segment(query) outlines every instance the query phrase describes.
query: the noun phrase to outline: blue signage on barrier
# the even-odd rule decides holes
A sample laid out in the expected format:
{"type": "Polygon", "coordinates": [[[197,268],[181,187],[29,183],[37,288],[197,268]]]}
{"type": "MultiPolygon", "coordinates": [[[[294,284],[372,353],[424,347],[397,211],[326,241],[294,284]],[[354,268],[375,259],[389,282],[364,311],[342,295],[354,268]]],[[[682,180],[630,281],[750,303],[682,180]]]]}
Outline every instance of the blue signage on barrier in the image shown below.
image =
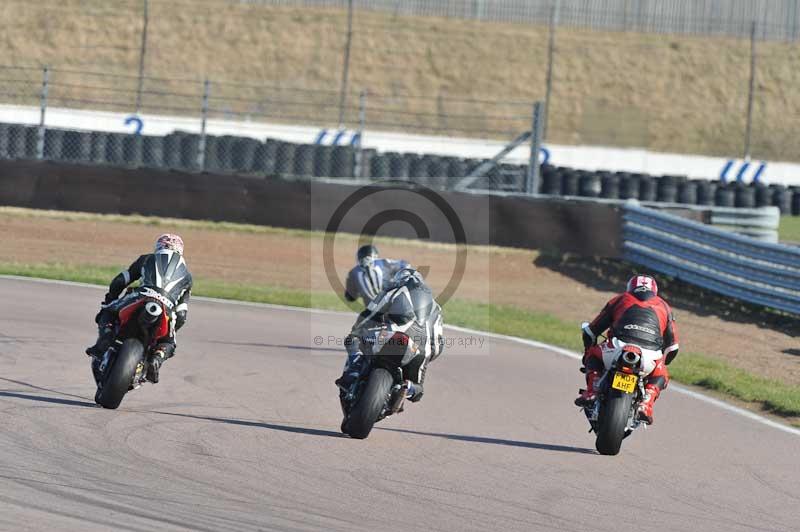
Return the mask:
{"type": "MultiPolygon", "coordinates": [[[[748,161],[741,161],[741,165],[736,173],[735,178],[737,182],[744,182],[746,174],[751,167],[755,167],[755,165],[748,161]]],[[[721,170],[719,179],[725,184],[728,180],[728,173],[740,162],[735,160],[728,160],[723,166],[721,170]]],[[[761,161],[752,176],[752,182],[759,183],[768,163],[761,161]]]]}
{"type": "Polygon", "coordinates": [[[135,115],[133,115],[126,118],[124,122],[126,126],[134,125],[134,129],[133,134],[136,135],[140,135],[142,131],[144,125],[142,119],[135,115]]]}
{"type": "Polygon", "coordinates": [[[544,165],[549,163],[550,157],[550,152],[547,148],[543,147],[540,147],[540,152],[539,156],[540,160],[540,164],[544,165]]]}
{"type": "MultiPolygon", "coordinates": [[[[331,145],[335,146],[340,144],[340,143],[350,132],[346,130],[331,131],[324,129],[319,132],[313,143],[321,146],[329,135],[329,132],[332,136],[331,145]]],[[[360,142],[361,136],[360,132],[353,132],[349,144],[355,146],[360,142]]]]}

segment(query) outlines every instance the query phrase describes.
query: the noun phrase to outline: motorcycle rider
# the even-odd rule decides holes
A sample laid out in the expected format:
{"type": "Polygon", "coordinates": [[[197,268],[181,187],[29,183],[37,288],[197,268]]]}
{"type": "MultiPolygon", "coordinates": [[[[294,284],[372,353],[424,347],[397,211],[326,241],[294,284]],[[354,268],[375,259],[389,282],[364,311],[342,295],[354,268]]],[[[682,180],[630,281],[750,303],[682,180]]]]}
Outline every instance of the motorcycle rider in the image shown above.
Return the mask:
{"type": "Polygon", "coordinates": [[[645,394],[637,412],[637,418],[648,424],[653,424],[653,406],[660,394],[667,386],[669,379],[667,367],[676,357],[679,349],[678,334],[671,308],[658,294],[658,287],[655,279],[649,275],[635,275],[627,282],[627,291],[611,299],[597,317],[583,329],[583,341],[586,349],[583,359],[586,375],[587,389],[582,391],[574,403],[579,406],[589,406],[596,398],[595,384],[605,370],[603,359],[603,350],[612,348],[611,339],[616,338],[623,342],[633,344],[645,349],[661,350],[664,355],[657,363],[652,373],[645,378],[645,394]],[[608,330],[608,341],[601,346],[596,344],[597,336],[608,330]]]}
{"type": "Polygon", "coordinates": [[[347,277],[344,296],[347,301],[354,301],[361,297],[365,307],[381,292],[385,284],[389,282],[397,272],[410,266],[408,262],[403,260],[380,259],[377,247],[371,244],[360,246],[356,253],[357,265],[351,269],[347,277]]]}
{"type": "Polygon", "coordinates": [[[142,255],[132,263],[128,269],[121,272],[112,280],[95,320],[98,325],[98,338],[95,344],[86,349],[87,355],[100,359],[112,344],[115,339],[115,327],[120,309],[140,297],[139,289],[153,288],[173,302],[173,306],[170,310],[170,327],[168,336],[159,340],[150,358],[147,371],[147,379],[154,383],[158,382],[160,368],[166,360],[173,356],[176,347],[175,334],[187,321],[188,305],[192,284],[192,277],[183,258],[184,244],[180,236],[168,233],[160,235],[155,242],[154,253],[142,255]],[[131,290],[123,297],[118,297],[131,283],[141,280],[140,286],[131,290]]]}
{"type": "Polygon", "coordinates": [[[412,377],[406,381],[408,387],[407,398],[414,403],[421,400],[424,391],[423,385],[428,364],[442,354],[444,346],[442,311],[420,273],[411,267],[406,267],[397,272],[387,285],[359,316],[345,341],[347,357],[342,376],[334,382],[340,387],[340,393],[345,394],[359,376],[364,362],[363,343],[370,342],[373,338],[370,332],[389,323],[397,330],[402,331],[414,341],[424,356],[405,368],[405,374],[412,377]]]}

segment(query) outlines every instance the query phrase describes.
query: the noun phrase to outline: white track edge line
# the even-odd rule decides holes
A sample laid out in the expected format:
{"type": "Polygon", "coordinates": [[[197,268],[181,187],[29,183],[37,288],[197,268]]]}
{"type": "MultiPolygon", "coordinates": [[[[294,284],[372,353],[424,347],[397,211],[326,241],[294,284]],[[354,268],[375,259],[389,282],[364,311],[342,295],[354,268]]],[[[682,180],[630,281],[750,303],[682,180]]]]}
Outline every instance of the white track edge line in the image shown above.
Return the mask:
{"type": "MultiPolygon", "coordinates": [[[[670,389],[687,396],[770,427],[800,437],[800,429],[783,424],[742,408],[693,390],[679,384],[671,384],[670,389]]],[[[580,360],[583,356],[572,351],[538,341],[450,325],[445,325],[447,329],[465,333],[484,336],[547,350],[554,353],[574,359],[580,360]]],[[[349,312],[318,309],[252,302],[229,300],[199,296],[192,299],[201,301],[241,306],[318,314],[351,315],[349,312]]],[[[11,275],[0,275],[0,279],[14,280],[90,288],[101,290],[106,289],[99,285],[78,282],[11,275]]]]}

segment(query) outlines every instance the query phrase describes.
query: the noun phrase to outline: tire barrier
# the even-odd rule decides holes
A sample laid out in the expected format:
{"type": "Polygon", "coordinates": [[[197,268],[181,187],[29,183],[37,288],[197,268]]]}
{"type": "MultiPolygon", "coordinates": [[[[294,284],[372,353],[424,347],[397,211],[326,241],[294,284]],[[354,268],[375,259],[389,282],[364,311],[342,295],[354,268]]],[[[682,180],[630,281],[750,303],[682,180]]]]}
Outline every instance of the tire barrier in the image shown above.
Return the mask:
{"type": "Polygon", "coordinates": [[[333,147],[326,145],[316,145],[315,147],[313,161],[313,177],[330,177],[331,171],[333,147]]]}
{"type": "Polygon", "coordinates": [[[24,129],[24,150],[21,156],[25,158],[34,158],[37,156],[38,134],[38,128],[31,126],[24,129]]]}
{"type": "Polygon", "coordinates": [[[185,135],[179,132],[174,132],[163,137],[163,162],[166,167],[170,169],[178,169],[182,167],[182,156],[183,138],[185,135]]]}
{"type": "Polygon", "coordinates": [[[624,200],[627,199],[640,199],[640,185],[639,178],[633,174],[625,173],[621,173],[619,176],[619,198],[624,200]]]}
{"type": "Polygon", "coordinates": [[[198,155],[200,143],[200,136],[195,134],[183,134],[180,138],[180,164],[179,168],[183,170],[190,170],[190,171],[199,169],[198,159],[198,155]]]}
{"type": "Polygon", "coordinates": [[[733,206],[743,208],[754,208],[756,205],[756,198],[755,189],[752,187],[743,185],[739,185],[735,187],[735,202],[733,206]]]}
{"type": "Polygon", "coordinates": [[[678,195],[677,199],[678,203],[693,205],[697,204],[698,197],[697,188],[697,183],[693,181],[687,181],[679,184],[678,187],[678,195]]]}
{"type": "MultiPolygon", "coordinates": [[[[274,177],[279,176],[355,178],[357,148],[347,145],[298,144],[272,139],[262,141],[248,137],[207,135],[204,140],[205,151],[202,157],[197,157],[201,142],[200,135],[178,131],[162,136],[154,136],[47,128],[44,133],[43,158],[50,161],[83,162],[113,166],[159,168],[193,172],[201,171],[224,174],[249,174],[274,177]]],[[[777,206],[783,214],[797,213],[797,190],[778,185],[732,183],[724,184],[678,175],[655,176],[629,172],[588,171],[543,164],[541,168],[540,188],[535,192],[551,196],[578,196],[616,200],[636,199],[642,202],[665,202],[705,206],[727,206],[745,208],[777,206]]],[[[427,154],[389,152],[381,153],[373,149],[363,149],[360,154],[359,178],[406,179],[444,189],[453,188],[486,160],[427,154]]],[[[39,126],[0,123],[0,159],[38,159],[39,126]]],[[[514,192],[523,192],[527,174],[527,165],[501,163],[494,166],[472,184],[470,188],[514,192]]]]}
{"type": "Polygon", "coordinates": [[[110,133],[107,136],[106,141],[105,160],[112,165],[125,165],[125,162],[123,148],[123,138],[124,134],[110,133]]]}
{"type": "Polygon", "coordinates": [[[139,135],[128,134],[121,136],[122,154],[123,161],[126,166],[134,167],[138,167],[142,165],[143,155],[143,137],[139,135]]]}
{"type": "Polygon", "coordinates": [[[218,145],[220,140],[218,136],[208,135],[205,140],[204,166],[206,171],[213,172],[222,172],[222,166],[218,156],[219,154],[219,149],[218,145]]]}
{"type": "Polygon", "coordinates": [[[45,131],[44,146],[44,158],[51,160],[68,159],[63,152],[64,142],[64,136],[65,132],[63,130],[53,129],[49,129],[45,131]]]}
{"type": "Polygon", "coordinates": [[[447,175],[453,179],[452,181],[453,185],[468,175],[467,167],[469,163],[465,159],[453,157],[447,161],[447,175]]]}
{"type": "Polygon", "coordinates": [[[389,154],[376,154],[372,159],[370,165],[370,175],[371,177],[380,179],[394,177],[391,168],[391,161],[389,154]]]}
{"type": "Polygon", "coordinates": [[[561,195],[566,196],[577,196],[579,191],[579,177],[577,172],[570,170],[565,170],[562,174],[562,178],[561,182],[562,186],[561,191],[561,195]]]}
{"type": "Polygon", "coordinates": [[[796,216],[800,216],[800,188],[792,188],[791,191],[792,192],[791,197],[791,206],[790,211],[791,215],[796,216]]]}
{"type": "Polygon", "coordinates": [[[764,184],[759,183],[751,185],[755,190],[755,203],[756,207],[763,207],[771,205],[771,190],[764,184]]]}
{"type": "Polygon", "coordinates": [[[294,161],[296,148],[295,144],[280,141],[276,141],[277,146],[275,156],[274,173],[280,176],[293,174],[294,169],[294,161]]]}
{"type": "Polygon", "coordinates": [[[142,162],[143,166],[151,168],[160,168],[165,166],[164,149],[166,137],[150,136],[144,136],[142,142],[142,162]]]}
{"type": "Polygon", "coordinates": [[[237,137],[227,135],[219,137],[217,145],[217,157],[220,167],[223,172],[230,172],[234,171],[234,167],[232,159],[233,157],[233,147],[237,137]]]}
{"type": "Polygon", "coordinates": [[[309,176],[313,175],[314,163],[314,145],[305,144],[297,146],[295,151],[293,169],[292,173],[296,176],[309,176]]]}
{"type": "Polygon", "coordinates": [[[668,202],[673,203],[677,202],[677,193],[678,191],[675,179],[671,176],[663,176],[658,179],[657,190],[657,201],[662,202],[668,202]]]}
{"type": "Polygon", "coordinates": [[[601,192],[601,180],[599,175],[586,172],[578,172],[578,195],[585,197],[599,197],[601,192]]]}
{"type": "Polygon", "coordinates": [[[9,150],[9,145],[10,135],[9,131],[11,126],[7,124],[0,123],[0,159],[10,159],[9,150]]]}
{"type": "Polygon", "coordinates": [[[618,176],[610,174],[606,174],[601,176],[601,197],[607,199],[619,199],[620,193],[620,180],[618,176]]]}
{"type": "Polygon", "coordinates": [[[548,164],[543,167],[542,178],[542,188],[541,193],[548,195],[558,195],[561,193],[562,183],[562,174],[556,169],[548,164]]]}
{"type": "Polygon", "coordinates": [[[427,160],[417,154],[404,154],[409,161],[409,179],[412,181],[419,181],[420,178],[427,177],[427,160]]]}
{"type": "Polygon", "coordinates": [[[355,149],[351,146],[335,146],[333,150],[332,149],[331,177],[353,178],[355,171],[355,149]]]}
{"type": "Polygon", "coordinates": [[[704,206],[715,206],[715,193],[717,186],[715,183],[704,180],[695,180],[697,195],[697,204],[704,206]]]}
{"type": "Polygon", "coordinates": [[[269,176],[277,174],[276,166],[277,153],[279,142],[273,139],[268,139],[263,143],[259,143],[255,150],[252,171],[257,174],[269,176]]]}
{"type": "MultiPolygon", "coordinates": [[[[422,159],[426,159],[427,173],[427,177],[434,178],[442,178],[447,177],[447,167],[444,160],[440,157],[433,155],[424,155],[422,159]]],[[[439,180],[435,181],[439,183],[439,180]]]]}
{"type": "Polygon", "coordinates": [[[735,201],[735,192],[732,188],[725,186],[718,186],[715,192],[715,205],[721,207],[734,207],[735,201]]]}
{"type": "Polygon", "coordinates": [[[254,162],[256,150],[260,143],[256,140],[251,138],[234,138],[231,147],[231,166],[233,171],[240,173],[252,173],[254,169],[254,162]]]}
{"type": "Polygon", "coordinates": [[[782,215],[783,214],[791,214],[791,203],[792,199],[789,191],[786,186],[779,184],[773,184],[769,186],[773,190],[772,201],[772,205],[778,207],[782,215]]]}
{"type": "Polygon", "coordinates": [[[407,180],[410,175],[410,159],[403,154],[392,152],[386,154],[389,164],[389,176],[395,179],[407,180]]]}
{"type": "Polygon", "coordinates": [[[640,201],[647,201],[652,202],[657,200],[657,182],[652,176],[646,175],[639,175],[639,197],[640,201]]]}

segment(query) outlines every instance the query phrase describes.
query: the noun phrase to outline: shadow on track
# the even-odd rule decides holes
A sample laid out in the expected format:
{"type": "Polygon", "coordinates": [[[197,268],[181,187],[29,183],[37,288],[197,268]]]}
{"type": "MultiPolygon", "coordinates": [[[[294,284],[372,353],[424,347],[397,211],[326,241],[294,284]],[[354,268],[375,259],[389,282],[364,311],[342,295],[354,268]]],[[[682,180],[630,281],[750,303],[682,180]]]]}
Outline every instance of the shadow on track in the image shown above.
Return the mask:
{"type": "Polygon", "coordinates": [[[64,399],[44,396],[27,394],[10,391],[0,391],[0,397],[7,397],[50,403],[74,406],[89,407],[96,408],[97,406],[94,402],[71,400],[73,399],[64,399]]]}
{"type": "Polygon", "coordinates": [[[535,449],[559,452],[567,452],[581,454],[597,454],[593,449],[541,443],[501,439],[475,436],[441,433],[434,433],[400,429],[376,427],[377,430],[381,430],[416,435],[438,437],[457,441],[461,441],[492,444],[535,449]]]}
{"type": "Polygon", "coordinates": [[[206,343],[248,347],[256,347],[273,348],[294,350],[313,351],[329,351],[339,353],[345,353],[344,347],[339,348],[308,346],[289,345],[271,344],[267,343],[247,342],[224,341],[212,340],[207,340],[206,343]]]}
{"type": "MultiPolygon", "coordinates": [[[[195,419],[229,424],[242,426],[246,426],[293,433],[297,433],[318,436],[342,438],[346,437],[343,433],[319,429],[293,426],[237,419],[175,413],[159,411],[147,411],[147,413],[195,419]]],[[[139,411],[143,413],[146,411],[139,411]]]]}

